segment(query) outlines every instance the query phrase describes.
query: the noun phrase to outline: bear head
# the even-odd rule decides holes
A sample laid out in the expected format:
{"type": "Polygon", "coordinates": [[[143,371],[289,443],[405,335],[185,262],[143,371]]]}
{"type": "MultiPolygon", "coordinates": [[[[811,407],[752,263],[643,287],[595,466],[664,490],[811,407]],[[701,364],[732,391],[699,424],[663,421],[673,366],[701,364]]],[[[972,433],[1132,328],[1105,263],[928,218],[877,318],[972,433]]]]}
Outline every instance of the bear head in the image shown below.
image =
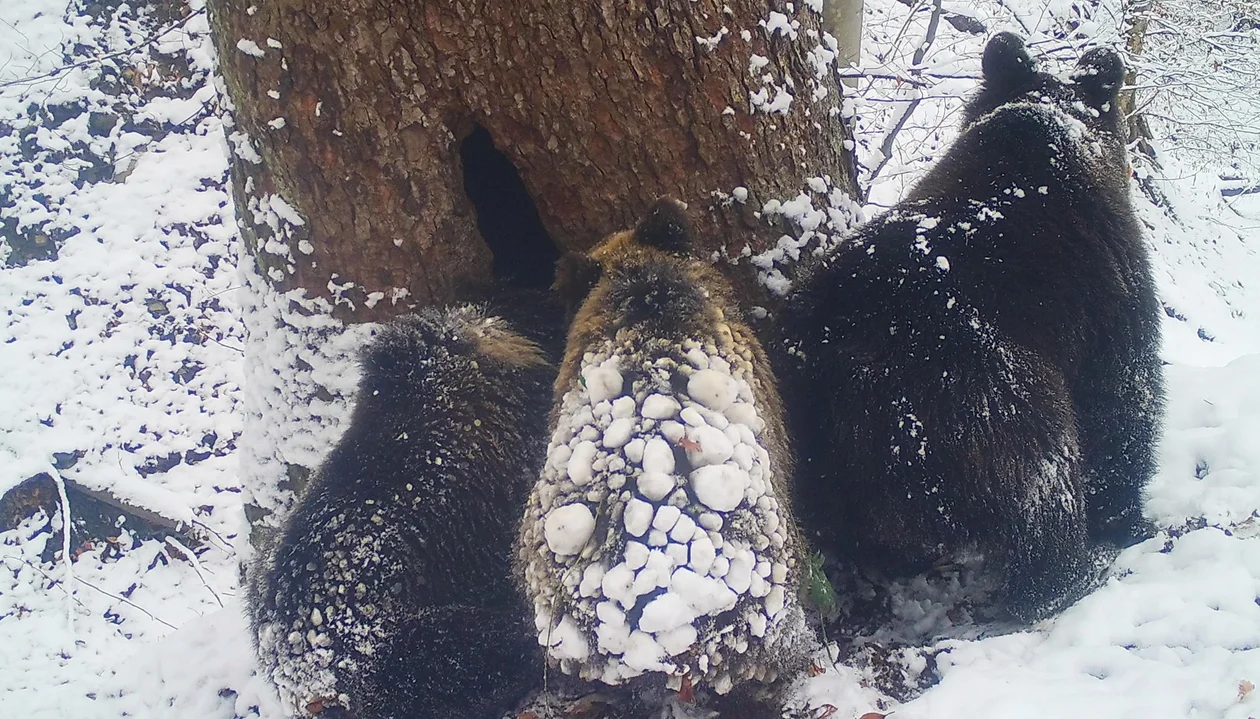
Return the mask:
{"type": "Polygon", "coordinates": [[[1103,47],[1091,49],[1082,56],[1074,69],[1064,77],[1038,71],[1036,62],[1029,54],[1021,37],[1012,33],[1005,32],[996,34],[986,45],[982,62],[983,86],[965,107],[965,127],[1003,106],[1016,103],[1053,105],[1091,127],[1119,134],[1121,119],[1116,100],[1124,81],[1125,69],[1124,62],[1115,50],[1103,47]]]}
{"type": "Polygon", "coordinates": [[[1114,169],[1116,182],[1126,182],[1130,172],[1126,148],[1127,134],[1118,105],[1118,95],[1123,85],[1126,70],[1123,60],[1115,50],[1103,46],[1085,52],[1071,71],[1061,75],[1040,71],[1021,38],[1013,33],[1001,32],[992,37],[986,45],[982,61],[983,83],[964,108],[963,132],[1009,113],[1045,112],[1058,118],[1058,122],[1074,135],[1089,142],[1103,157],[1105,167],[1114,169]]]}
{"type": "Polygon", "coordinates": [[[655,336],[680,336],[697,327],[711,327],[710,307],[730,307],[729,287],[716,271],[691,256],[694,238],[682,203],[669,197],[656,200],[635,228],[609,235],[587,253],[567,252],[558,260],[554,286],[576,327],[601,327],[611,335],[621,328],[642,326],[655,336]]]}

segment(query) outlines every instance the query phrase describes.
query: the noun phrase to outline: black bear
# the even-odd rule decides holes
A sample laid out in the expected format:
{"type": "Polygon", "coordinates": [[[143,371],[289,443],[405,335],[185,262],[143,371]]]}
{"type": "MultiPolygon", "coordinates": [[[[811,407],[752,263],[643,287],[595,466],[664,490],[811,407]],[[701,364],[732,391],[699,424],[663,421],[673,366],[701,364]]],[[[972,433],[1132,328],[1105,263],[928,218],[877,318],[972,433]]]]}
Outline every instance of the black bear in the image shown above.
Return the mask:
{"type": "Polygon", "coordinates": [[[1019,37],[1006,33],[991,38],[983,54],[983,86],[966,107],[960,137],[903,201],[847,238],[806,269],[781,315],[785,394],[801,445],[800,504],[803,524],[824,548],[866,566],[894,572],[918,572],[947,557],[977,549],[1002,570],[1005,604],[1018,617],[1031,620],[1056,611],[1086,590],[1107,547],[1127,546],[1145,535],[1141,493],[1151,475],[1162,407],[1159,312],[1147,250],[1130,203],[1126,137],[1116,100],[1125,73],[1121,58],[1111,49],[1089,50],[1066,78],[1038,71],[1019,37]]]}
{"type": "Polygon", "coordinates": [[[539,346],[478,306],[465,306],[400,318],[384,327],[363,354],[362,377],[349,427],[302,495],[273,547],[263,552],[250,574],[249,603],[261,666],[296,716],[351,716],[360,719],[434,719],[492,717],[518,700],[543,676],[540,652],[512,576],[512,549],[522,506],[542,463],[555,369],[539,346]]]}
{"type": "Polygon", "coordinates": [[[776,381],[763,349],[744,322],[726,280],[708,264],[689,256],[693,238],[680,203],[659,199],[635,229],[611,235],[586,255],[568,253],[559,261],[556,285],[575,313],[558,379],[547,460],[526,506],[519,544],[520,575],[533,606],[538,637],[554,666],[581,679],[631,687],[639,698],[669,690],[715,692],[747,712],[750,706],[774,708],[779,692],[804,668],[815,645],[797,598],[801,546],[789,503],[792,466],[776,381]]]}

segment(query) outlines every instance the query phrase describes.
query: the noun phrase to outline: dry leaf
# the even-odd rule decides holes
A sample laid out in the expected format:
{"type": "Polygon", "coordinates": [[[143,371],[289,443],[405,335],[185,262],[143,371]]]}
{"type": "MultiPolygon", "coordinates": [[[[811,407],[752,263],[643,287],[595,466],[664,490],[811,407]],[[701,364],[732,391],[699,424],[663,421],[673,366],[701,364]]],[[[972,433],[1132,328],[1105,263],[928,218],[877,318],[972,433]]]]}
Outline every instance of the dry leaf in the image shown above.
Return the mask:
{"type": "MultiPolygon", "coordinates": [[[[163,545],[167,552],[172,558],[184,561],[189,561],[186,553],[168,538],[163,544],[163,545]]],[[[321,702],[323,700],[316,700],[317,702],[321,702]]]]}
{"type": "Polygon", "coordinates": [[[695,698],[694,689],[689,675],[684,675],[681,679],[681,685],[678,694],[679,700],[685,703],[695,703],[695,698]]]}
{"type": "Polygon", "coordinates": [[[1255,689],[1255,685],[1251,681],[1244,679],[1239,682],[1237,701],[1241,702],[1255,689]]]}

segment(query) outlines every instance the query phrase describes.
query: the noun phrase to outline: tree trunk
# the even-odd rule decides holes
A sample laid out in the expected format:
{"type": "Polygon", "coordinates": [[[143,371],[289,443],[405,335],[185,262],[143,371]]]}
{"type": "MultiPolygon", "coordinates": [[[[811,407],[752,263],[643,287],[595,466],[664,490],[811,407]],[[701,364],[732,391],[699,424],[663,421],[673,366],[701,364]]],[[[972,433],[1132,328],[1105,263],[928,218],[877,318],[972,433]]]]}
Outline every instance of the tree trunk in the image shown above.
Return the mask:
{"type": "MultiPolygon", "coordinates": [[[[1126,51],[1131,59],[1140,57],[1144,50],[1145,37],[1155,0],[1130,0],[1123,6],[1126,51]]],[[[1136,90],[1130,89],[1122,92],[1118,97],[1119,110],[1126,119],[1130,143],[1136,143],[1136,148],[1151,161],[1156,163],[1154,151],[1150,144],[1152,136],[1145,116],[1136,110],[1136,90]]],[[[1125,84],[1131,87],[1137,84],[1137,69],[1130,61],[1125,77],[1125,84]]]]}
{"type": "MultiPolygon", "coordinates": [[[[841,69],[860,63],[860,57],[864,9],[864,0],[824,0],[823,21],[824,28],[837,39],[840,50],[838,59],[841,69]]],[[[855,88],[858,79],[854,78],[846,83],[855,88]]]]}
{"type": "Polygon", "coordinates": [[[393,3],[363,0],[210,0],[209,7],[221,69],[235,122],[233,180],[242,234],[255,262],[248,275],[251,343],[252,450],[246,452],[247,484],[254,464],[274,464],[254,486],[255,521],[286,500],[264,486],[299,479],[322,457],[353,376],[333,369],[339,352],[315,347],[336,329],[318,317],[330,313],[344,323],[381,319],[414,306],[469,298],[499,279],[546,287],[559,251],[589,247],[607,233],[630,226],[658,195],[683,199],[703,245],[752,305],[770,303],[757,274],[775,288],[802,241],[848,229],[856,196],[851,139],[834,70],[839,46],[821,29],[821,3],[756,0],[414,0],[393,3]],[[315,439],[294,440],[313,419],[329,430],[315,439]]]}
{"type": "MultiPolygon", "coordinates": [[[[356,320],[390,313],[385,303],[364,307],[368,293],[405,288],[416,302],[449,301],[492,279],[496,251],[529,264],[502,262],[500,272],[549,275],[554,248],[586,248],[605,234],[630,225],[657,195],[670,194],[697,205],[694,218],[710,249],[765,249],[783,233],[751,215],[766,199],[794,199],[809,176],[829,176],[841,190],[853,190],[839,92],[830,73],[814,77],[819,16],[805,8],[788,19],[799,24],[795,43],[773,24],[765,1],[558,2],[473,0],[411,3],[221,0],[210,4],[223,73],[240,127],[253,142],[269,180],[252,192],[279,192],[306,220],[306,245],[261,251],[263,265],[286,271],[279,287],[305,287],[326,295],[330,279],[344,289],[356,320]],[[762,109],[775,99],[779,88],[796,96],[786,114],[763,112],[753,94],[767,89],[762,109]],[[514,169],[529,195],[520,202],[505,188],[514,169]],[[749,204],[721,202],[737,186],[752,191],[749,204]],[[754,53],[770,60],[755,72],[748,70],[754,53]],[[818,103],[810,98],[820,88],[828,94],[818,103]],[[542,224],[529,221],[532,203],[542,224]],[[508,227],[490,227],[507,214],[508,227]]],[[[247,206],[252,189],[239,182],[238,201],[247,206]]]]}

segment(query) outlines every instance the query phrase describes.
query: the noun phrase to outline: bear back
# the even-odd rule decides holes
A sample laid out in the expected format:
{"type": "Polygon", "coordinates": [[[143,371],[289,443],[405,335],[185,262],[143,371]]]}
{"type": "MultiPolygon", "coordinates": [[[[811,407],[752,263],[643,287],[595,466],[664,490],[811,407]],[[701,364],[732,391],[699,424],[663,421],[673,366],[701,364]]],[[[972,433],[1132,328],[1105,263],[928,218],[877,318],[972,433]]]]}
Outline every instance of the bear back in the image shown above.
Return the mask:
{"type": "Polygon", "coordinates": [[[520,575],[533,606],[539,641],[562,671],[603,684],[680,688],[685,685],[726,694],[745,682],[763,687],[801,667],[810,643],[795,591],[801,561],[788,484],[792,466],[775,379],[763,350],[746,325],[725,280],[710,266],[690,256],[691,236],[680,203],[662,199],[633,230],[610,235],[588,254],[561,257],[555,283],[574,316],[558,379],[547,460],[527,504],[519,542],[520,575]]]}

